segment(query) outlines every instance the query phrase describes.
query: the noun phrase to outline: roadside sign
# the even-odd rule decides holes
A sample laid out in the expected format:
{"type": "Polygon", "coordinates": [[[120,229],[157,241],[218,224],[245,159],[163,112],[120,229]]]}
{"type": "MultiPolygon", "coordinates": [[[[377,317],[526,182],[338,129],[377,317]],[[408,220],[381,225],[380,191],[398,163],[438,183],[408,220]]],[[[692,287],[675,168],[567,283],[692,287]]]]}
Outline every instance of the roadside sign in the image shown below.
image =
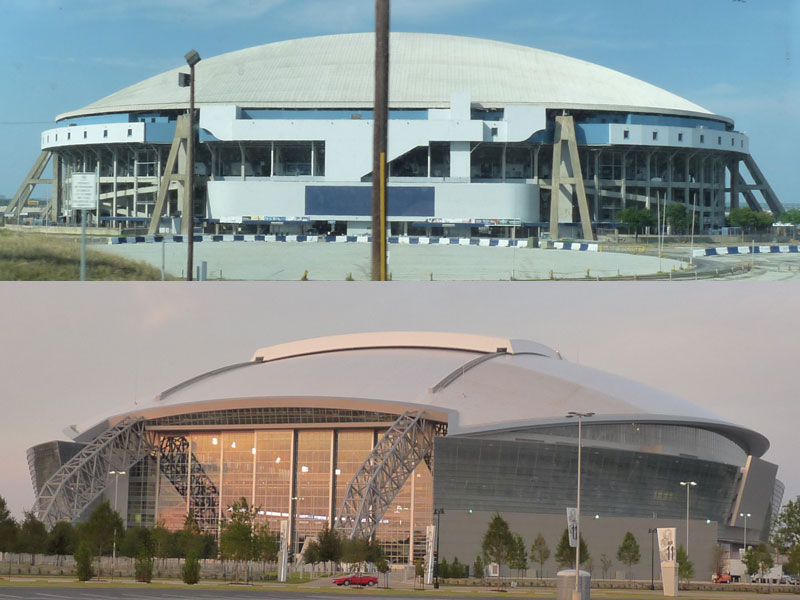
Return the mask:
{"type": "Polygon", "coordinates": [[[577,541],[578,535],[577,531],[578,527],[578,519],[577,508],[571,507],[566,508],[567,514],[567,526],[569,538],[569,543],[570,547],[577,547],[577,541]]]}
{"type": "Polygon", "coordinates": [[[73,173],[71,177],[72,182],[71,189],[71,205],[73,209],[88,210],[96,210],[98,200],[97,187],[97,180],[95,172],[89,173],[73,173]]]}

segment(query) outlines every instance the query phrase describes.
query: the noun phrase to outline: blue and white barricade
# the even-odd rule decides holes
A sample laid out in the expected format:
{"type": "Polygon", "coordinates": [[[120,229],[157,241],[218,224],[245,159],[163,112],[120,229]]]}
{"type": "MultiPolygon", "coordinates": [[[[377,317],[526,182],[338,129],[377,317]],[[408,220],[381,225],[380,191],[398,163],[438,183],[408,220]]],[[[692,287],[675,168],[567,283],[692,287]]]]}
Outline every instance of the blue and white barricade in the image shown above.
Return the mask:
{"type": "MultiPolygon", "coordinates": [[[[368,235],[322,236],[267,234],[246,235],[242,234],[194,235],[194,242],[288,242],[311,243],[321,242],[334,243],[370,243],[372,238],[368,235]]],[[[505,247],[528,247],[528,240],[521,240],[478,238],[440,237],[411,236],[388,236],[388,244],[411,245],[447,245],[505,247]]],[[[160,243],[162,242],[179,243],[186,241],[187,236],[179,235],[146,235],[141,236],[115,237],[109,238],[108,244],[160,243]]]]}
{"type": "Polygon", "coordinates": [[[741,246],[735,246],[695,249],[693,252],[693,257],[716,256],[751,254],[797,253],[799,245],[761,245],[749,246],[743,245],[741,246]]]}

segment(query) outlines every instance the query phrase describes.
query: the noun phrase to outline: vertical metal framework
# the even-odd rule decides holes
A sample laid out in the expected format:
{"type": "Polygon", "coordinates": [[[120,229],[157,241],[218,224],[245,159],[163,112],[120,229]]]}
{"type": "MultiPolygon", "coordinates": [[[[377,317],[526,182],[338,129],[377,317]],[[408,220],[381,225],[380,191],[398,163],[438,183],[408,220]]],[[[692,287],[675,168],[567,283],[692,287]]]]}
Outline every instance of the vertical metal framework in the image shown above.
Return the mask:
{"type": "Polygon", "coordinates": [[[218,488],[207,475],[200,461],[191,453],[189,441],[184,436],[169,436],[162,439],[158,447],[160,473],[164,474],[182,498],[186,499],[188,508],[201,530],[214,533],[218,527],[220,500],[218,488]]]}
{"type": "Polygon", "coordinates": [[[347,489],[338,515],[333,524],[349,538],[371,538],[384,515],[399,491],[420,463],[425,461],[430,470],[432,466],[433,442],[436,433],[443,433],[440,425],[424,418],[422,412],[410,411],[401,414],[378,442],[354,476],[347,489]]]}
{"type": "Polygon", "coordinates": [[[84,511],[106,488],[109,471],[126,471],[155,449],[152,434],[145,429],[144,419],[126,418],[102,433],[65,464],[58,469],[42,487],[35,501],[34,511],[49,529],[59,520],[76,520],[84,511]]]}

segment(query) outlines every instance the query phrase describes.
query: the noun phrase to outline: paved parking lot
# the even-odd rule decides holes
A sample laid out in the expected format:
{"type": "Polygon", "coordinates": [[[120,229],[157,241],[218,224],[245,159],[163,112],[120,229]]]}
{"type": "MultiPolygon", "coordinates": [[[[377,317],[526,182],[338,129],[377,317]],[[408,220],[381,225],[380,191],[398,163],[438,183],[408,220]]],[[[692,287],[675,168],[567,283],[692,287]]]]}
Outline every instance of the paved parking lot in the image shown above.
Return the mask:
{"type": "MultiPolygon", "coordinates": [[[[388,248],[388,268],[393,280],[444,280],[449,281],[494,280],[547,280],[553,278],[587,278],[606,277],[620,275],[638,275],[678,269],[686,265],[688,257],[682,261],[639,254],[630,254],[518,248],[445,245],[393,245],[388,248]]],[[[195,265],[204,260],[208,263],[209,279],[244,280],[299,280],[307,270],[309,280],[345,280],[349,274],[356,280],[368,280],[370,272],[370,245],[359,243],[333,243],[201,242],[194,245],[195,265]]],[[[182,276],[186,267],[186,248],[185,244],[163,243],[146,244],[98,245],[94,248],[161,267],[163,249],[167,272],[178,277],[182,276]]]]}

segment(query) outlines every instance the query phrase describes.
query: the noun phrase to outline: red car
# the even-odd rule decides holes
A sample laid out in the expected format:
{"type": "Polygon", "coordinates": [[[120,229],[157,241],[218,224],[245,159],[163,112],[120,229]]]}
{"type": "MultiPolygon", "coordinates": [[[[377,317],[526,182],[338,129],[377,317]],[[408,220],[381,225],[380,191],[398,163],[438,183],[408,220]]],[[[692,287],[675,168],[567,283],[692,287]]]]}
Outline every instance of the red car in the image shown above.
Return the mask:
{"type": "Polygon", "coordinates": [[[371,575],[367,575],[356,573],[332,579],[333,583],[339,586],[348,586],[352,585],[365,586],[374,586],[378,584],[378,577],[371,575]]]}

